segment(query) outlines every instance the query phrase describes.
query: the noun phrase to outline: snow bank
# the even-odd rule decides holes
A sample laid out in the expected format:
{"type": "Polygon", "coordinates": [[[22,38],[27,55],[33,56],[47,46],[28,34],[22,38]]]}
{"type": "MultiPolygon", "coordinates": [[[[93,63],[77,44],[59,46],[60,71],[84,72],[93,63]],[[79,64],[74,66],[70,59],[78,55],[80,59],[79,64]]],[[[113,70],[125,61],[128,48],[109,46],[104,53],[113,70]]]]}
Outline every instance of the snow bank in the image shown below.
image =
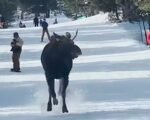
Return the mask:
{"type": "Polygon", "coordinates": [[[73,21],[65,23],[58,24],[50,26],[52,27],[50,28],[56,27],[69,26],[82,25],[91,24],[104,23],[108,22],[108,13],[100,13],[100,14],[93,16],[81,19],[80,19],[73,21]]]}

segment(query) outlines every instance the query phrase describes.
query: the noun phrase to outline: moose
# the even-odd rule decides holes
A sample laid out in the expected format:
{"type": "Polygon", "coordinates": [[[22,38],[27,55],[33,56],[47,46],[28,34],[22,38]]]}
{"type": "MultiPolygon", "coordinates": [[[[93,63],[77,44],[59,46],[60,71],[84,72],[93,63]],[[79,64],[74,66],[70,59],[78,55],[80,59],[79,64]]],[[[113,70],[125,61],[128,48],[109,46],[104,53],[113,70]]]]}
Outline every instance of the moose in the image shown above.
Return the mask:
{"type": "Polygon", "coordinates": [[[47,105],[47,111],[52,111],[52,103],[53,101],[53,105],[58,105],[58,100],[56,96],[55,89],[55,79],[59,79],[60,82],[59,87],[59,92],[62,98],[62,111],[63,113],[67,113],[68,111],[66,103],[66,91],[69,81],[69,74],[72,68],[73,64],[73,59],[77,58],[78,56],[82,54],[81,50],[75,43],[74,45],[74,40],[77,35],[78,31],[76,31],[76,34],[72,40],[71,38],[71,34],[68,32],[66,32],[66,35],[59,35],[55,33],[51,36],[51,42],[48,43],[44,48],[41,55],[41,61],[45,74],[46,80],[48,85],[49,93],[49,99],[47,105]]]}

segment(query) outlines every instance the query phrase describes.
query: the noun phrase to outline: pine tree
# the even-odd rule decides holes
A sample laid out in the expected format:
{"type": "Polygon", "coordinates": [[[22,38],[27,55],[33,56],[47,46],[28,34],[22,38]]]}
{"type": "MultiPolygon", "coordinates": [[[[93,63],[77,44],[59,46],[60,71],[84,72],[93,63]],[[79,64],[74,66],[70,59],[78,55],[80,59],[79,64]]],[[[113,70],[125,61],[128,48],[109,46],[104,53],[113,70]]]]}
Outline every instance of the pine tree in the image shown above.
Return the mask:
{"type": "Polygon", "coordinates": [[[150,12],[150,0],[141,0],[138,2],[139,8],[139,9],[146,12],[150,12]]]}
{"type": "Polygon", "coordinates": [[[47,18],[48,16],[49,18],[50,10],[54,10],[57,9],[57,1],[55,0],[19,0],[20,2],[20,4],[22,11],[28,11],[33,13],[38,16],[40,13],[45,13],[47,18]]]}
{"type": "Polygon", "coordinates": [[[13,2],[16,0],[12,1],[14,0],[0,0],[0,7],[1,5],[0,9],[0,13],[4,18],[6,21],[12,21],[14,19],[14,15],[17,9],[17,5],[13,2]]]}

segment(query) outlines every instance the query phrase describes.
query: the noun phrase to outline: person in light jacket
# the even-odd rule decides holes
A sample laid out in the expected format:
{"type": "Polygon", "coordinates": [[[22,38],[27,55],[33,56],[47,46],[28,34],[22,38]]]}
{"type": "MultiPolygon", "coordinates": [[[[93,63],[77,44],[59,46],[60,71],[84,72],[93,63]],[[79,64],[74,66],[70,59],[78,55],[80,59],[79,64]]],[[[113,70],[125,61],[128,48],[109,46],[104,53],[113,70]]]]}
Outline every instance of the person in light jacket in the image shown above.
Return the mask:
{"type": "Polygon", "coordinates": [[[11,68],[11,71],[14,72],[21,72],[20,69],[20,60],[19,62],[20,56],[22,51],[23,41],[19,36],[19,35],[16,31],[13,35],[14,38],[13,39],[11,43],[11,47],[12,55],[13,68],[11,68]]]}

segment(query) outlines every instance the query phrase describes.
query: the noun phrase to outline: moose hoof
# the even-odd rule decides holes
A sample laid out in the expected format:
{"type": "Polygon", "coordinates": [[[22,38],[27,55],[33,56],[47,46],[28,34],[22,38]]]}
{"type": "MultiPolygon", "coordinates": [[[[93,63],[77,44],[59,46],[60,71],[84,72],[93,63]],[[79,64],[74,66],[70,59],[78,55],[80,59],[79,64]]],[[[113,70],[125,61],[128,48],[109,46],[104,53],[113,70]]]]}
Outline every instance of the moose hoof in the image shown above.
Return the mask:
{"type": "Polygon", "coordinates": [[[63,107],[62,110],[63,113],[68,113],[68,111],[67,107],[63,107]]]}
{"type": "Polygon", "coordinates": [[[54,97],[53,102],[54,105],[58,105],[58,101],[56,97],[55,99],[54,97]]]}
{"type": "Polygon", "coordinates": [[[48,106],[47,109],[47,111],[52,111],[52,107],[48,106]]]}

